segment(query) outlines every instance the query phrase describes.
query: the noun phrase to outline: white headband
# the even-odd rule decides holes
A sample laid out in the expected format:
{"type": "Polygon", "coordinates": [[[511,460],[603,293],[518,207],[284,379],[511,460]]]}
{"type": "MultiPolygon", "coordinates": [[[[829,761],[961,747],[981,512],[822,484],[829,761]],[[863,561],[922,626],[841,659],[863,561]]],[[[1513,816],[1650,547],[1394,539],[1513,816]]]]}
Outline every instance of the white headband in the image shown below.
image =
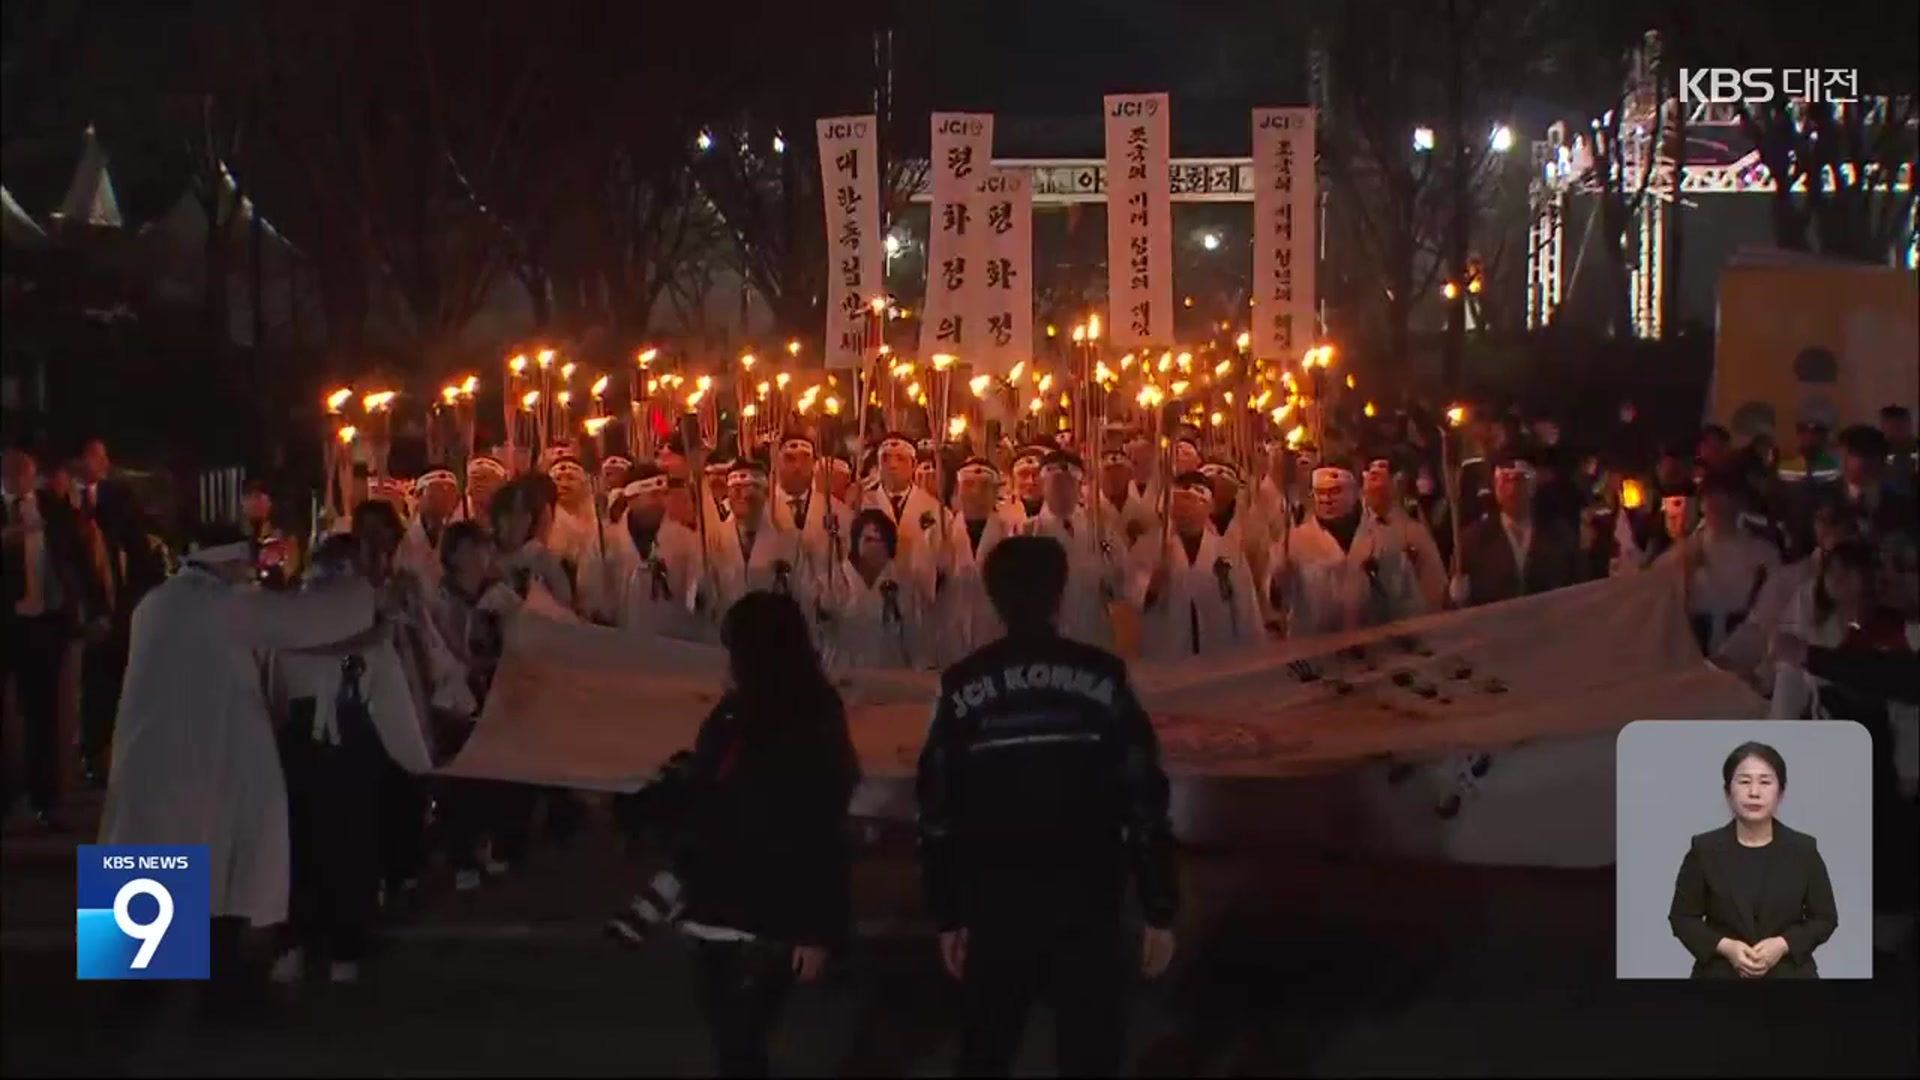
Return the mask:
{"type": "Polygon", "coordinates": [[[727,485],[765,486],[766,482],[764,474],[752,469],[741,468],[729,470],[726,475],[727,485]]]}
{"type": "Polygon", "coordinates": [[[470,477],[478,473],[490,473],[494,475],[503,477],[507,475],[507,469],[502,463],[491,457],[477,457],[468,463],[467,472],[470,477]]]}
{"type": "Polygon", "coordinates": [[[669,477],[664,473],[628,483],[620,490],[623,495],[630,498],[646,493],[666,490],[669,485],[669,477]]]}
{"type": "Polygon", "coordinates": [[[570,460],[562,460],[554,463],[549,467],[549,476],[555,478],[564,473],[569,473],[584,477],[585,473],[584,467],[576,461],[570,460]]]}
{"type": "Polygon", "coordinates": [[[604,459],[601,465],[602,469],[617,465],[624,467],[631,468],[633,463],[629,458],[619,455],[613,455],[604,459]]]}
{"type": "Polygon", "coordinates": [[[454,473],[446,469],[434,469],[423,474],[416,482],[417,487],[422,488],[438,483],[457,485],[458,481],[454,473]]]}
{"type": "Polygon", "coordinates": [[[1354,474],[1347,469],[1331,467],[1321,467],[1314,470],[1312,476],[1313,490],[1334,489],[1350,485],[1354,482],[1354,474]]]}
{"type": "Polygon", "coordinates": [[[809,454],[815,453],[815,447],[812,441],[805,439],[796,438],[783,441],[781,445],[782,451],[788,451],[803,450],[809,454]]]}
{"type": "Polygon", "coordinates": [[[1516,461],[1495,466],[1494,471],[1496,475],[1504,473],[1531,480],[1535,474],[1533,467],[1528,463],[1521,461],[1516,461]]]}
{"type": "Polygon", "coordinates": [[[1202,474],[1210,478],[1225,476],[1237,482],[1241,479],[1239,471],[1231,464],[1215,462],[1202,465],[1199,470],[1202,474]]]}
{"type": "Polygon", "coordinates": [[[999,475],[999,471],[989,464],[974,463],[961,466],[957,473],[960,478],[976,478],[983,477],[997,479],[999,475]]]}
{"type": "Polygon", "coordinates": [[[1211,500],[1213,496],[1212,487],[1200,482],[1189,481],[1185,484],[1176,486],[1174,490],[1178,493],[1211,500]]]}
{"type": "Polygon", "coordinates": [[[883,438],[878,445],[878,449],[883,452],[890,447],[896,447],[910,454],[916,452],[916,447],[914,443],[904,438],[898,437],[883,438]]]}
{"type": "Polygon", "coordinates": [[[853,470],[850,462],[844,460],[839,458],[833,458],[831,461],[831,468],[835,473],[842,474],[851,475],[853,470]]]}
{"type": "Polygon", "coordinates": [[[1689,500],[1687,496],[1683,495],[1672,495],[1662,498],[1662,504],[1663,508],[1668,510],[1684,508],[1689,500]]]}
{"type": "Polygon", "coordinates": [[[1080,475],[1082,470],[1079,464],[1069,461],[1057,461],[1050,464],[1042,464],[1042,475],[1056,475],[1062,473],[1070,473],[1074,475],[1080,475]]]}

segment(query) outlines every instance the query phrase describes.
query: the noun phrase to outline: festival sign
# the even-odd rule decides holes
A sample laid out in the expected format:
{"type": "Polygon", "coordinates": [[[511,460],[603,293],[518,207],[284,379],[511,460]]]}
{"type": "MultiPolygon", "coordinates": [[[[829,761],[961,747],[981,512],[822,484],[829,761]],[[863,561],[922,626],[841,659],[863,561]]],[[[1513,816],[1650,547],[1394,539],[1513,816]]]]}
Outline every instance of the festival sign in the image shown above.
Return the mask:
{"type": "Polygon", "coordinates": [[[988,341],[985,323],[986,277],[984,271],[986,228],[980,183],[991,171],[993,118],[990,114],[934,113],[931,119],[933,209],[928,254],[925,313],[922,325],[921,356],[946,353],[968,359],[988,341]]]}
{"type": "Polygon", "coordinates": [[[826,367],[834,369],[856,369],[869,346],[873,299],[885,294],[878,182],[877,123],[873,116],[820,118],[817,129],[827,241],[826,367]]]}
{"type": "Polygon", "coordinates": [[[1316,171],[1314,113],[1310,107],[1257,109],[1252,112],[1255,188],[1254,211],[1253,348],[1257,359],[1292,362],[1314,343],[1316,323],[1315,303],[1317,175],[1316,171]]]}
{"type": "Polygon", "coordinates": [[[983,209],[982,313],[984,334],[971,355],[974,371],[1006,377],[1014,365],[1029,359],[1033,347],[1032,218],[1032,176],[1027,170],[994,168],[981,178],[976,191],[983,209]]]}
{"type": "Polygon", "coordinates": [[[1105,98],[1105,125],[1110,326],[1110,342],[1121,348],[1172,343],[1174,339],[1170,187],[1169,182],[1169,96],[1162,94],[1110,95],[1105,98]]]}

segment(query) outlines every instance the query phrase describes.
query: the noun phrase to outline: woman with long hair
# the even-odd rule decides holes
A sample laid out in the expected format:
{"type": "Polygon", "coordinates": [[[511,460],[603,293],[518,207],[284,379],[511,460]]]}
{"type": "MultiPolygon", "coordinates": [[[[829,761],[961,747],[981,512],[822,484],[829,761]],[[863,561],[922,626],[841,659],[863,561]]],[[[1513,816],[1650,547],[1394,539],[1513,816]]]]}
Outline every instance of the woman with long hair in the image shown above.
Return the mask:
{"type": "Polygon", "coordinates": [[[696,949],[696,992],[708,1022],[719,1071],[724,1076],[765,1076],[769,1069],[769,1042],[792,983],[816,979],[829,953],[845,944],[849,930],[851,857],[846,810],[860,773],[840,697],[821,667],[802,608],[787,595],[755,590],[737,601],[722,620],[722,641],[729,655],[730,685],[699,731],[693,750],[647,791],[649,816],[658,812],[677,827],[672,886],[657,882],[653,892],[673,892],[677,926],[696,949]]]}
{"type": "Polygon", "coordinates": [[[847,559],[832,569],[820,609],[827,622],[826,640],[832,669],[854,668],[916,668],[927,659],[923,641],[934,592],[930,574],[917,572],[900,560],[898,532],[893,522],[882,510],[862,510],[851,524],[847,559]]]}

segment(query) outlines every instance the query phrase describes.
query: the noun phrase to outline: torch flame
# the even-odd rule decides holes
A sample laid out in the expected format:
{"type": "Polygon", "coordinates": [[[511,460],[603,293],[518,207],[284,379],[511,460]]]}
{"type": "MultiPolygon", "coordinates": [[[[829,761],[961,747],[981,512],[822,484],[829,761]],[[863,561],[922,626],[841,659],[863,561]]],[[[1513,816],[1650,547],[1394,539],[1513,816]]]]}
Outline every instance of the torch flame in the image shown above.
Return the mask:
{"type": "Polygon", "coordinates": [[[1348,389],[1354,389],[1356,386],[1355,376],[1350,373],[1346,377],[1345,384],[1348,389]]]}
{"type": "Polygon", "coordinates": [[[1077,344],[1083,343],[1086,339],[1087,333],[1087,327],[1084,325],[1075,325],[1072,330],[1072,340],[1077,344]]]}
{"type": "Polygon", "coordinates": [[[1285,439],[1286,444],[1289,449],[1297,449],[1305,435],[1305,429],[1301,426],[1297,425],[1286,434],[1285,439]]]}
{"type": "Polygon", "coordinates": [[[539,350],[536,355],[536,361],[539,367],[544,369],[550,367],[555,354],[555,350],[549,348],[539,350]]]}
{"type": "Polygon", "coordinates": [[[341,388],[333,391],[325,399],[328,412],[337,414],[345,404],[352,399],[353,391],[349,388],[341,388]]]}
{"type": "Polygon", "coordinates": [[[1157,370],[1164,373],[1170,370],[1174,362],[1174,358],[1172,352],[1163,352],[1163,353],[1157,364],[1157,370]]]}
{"type": "Polygon", "coordinates": [[[887,304],[885,297],[876,295],[870,303],[870,309],[877,315],[885,311],[887,304]]]}
{"type": "Polygon", "coordinates": [[[540,392],[536,390],[530,391],[523,396],[521,403],[524,408],[531,409],[540,400],[540,392]]]}
{"type": "Polygon", "coordinates": [[[1048,373],[1039,377],[1037,383],[1037,387],[1040,392],[1044,393],[1048,391],[1052,385],[1053,377],[1051,373],[1048,373]]]}
{"type": "Polygon", "coordinates": [[[1183,395],[1190,385],[1189,381],[1183,380],[1172,382],[1170,389],[1173,396],[1177,398],[1183,395]]]}
{"type": "Polygon", "coordinates": [[[442,388],[441,395],[443,402],[448,405],[453,405],[456,403],[460,393],[459,387],[453,385],[449,385],[442,388]]]}
{"type": "Polygon", "coordinates": [[[918,399],[921,395],[921,386],[917,381],[910,384],[907,391],[909,398],[918,399]]]}
{"type": "Polygon", "coordinates": [[[751,418],[757,415],[757,406],[752,403],[747,403],[740,411],[740,415],[745,418],[751,418]]]}
{"type": "Polygon", "coordinates": [[[1371,401],[1365,403],[1363,411],[1365,416],[1369,418],[1375,417],[1377,413],[1376,405],[1371,401]]]}
{"type": "Polygon", "coordinates": [[[562,408],[566,408],[570,406],[572,396],[570,392],[563,390],[557,394],[556,401],[562,408]]]}
{"type": "Polygon", "coordinates": [[[1191,352],[1183,352],[1178,355],[1176,361],[1177,365],[1182,372],[1190,372],[1192,368],[1193,358],[1191,352]]]}
{"type": "Polygon", "coordinates": [[[761,381],[755,388],[756,397],[763,400],[768,396],[771,388],[771,383],[767,381],[761,381]]]}
{"type": "Polygon", "coordinates": [[[659,379],[655,378],[649,378],[646,383],[645,390],[646,394],[650,396],[658,391],[659,383],[659,379]]]}
{"type": "Polygon", "coordinates": [[[639,366],[644,369],[650,365],[653,360],[658,356],[658,349],[649,347],[638,354],[637,361],[639,366]]]}
{"type": "Polygon", "coordinates": [[[963,416],[952,416],[948,424],[948,434],[949,438],[957,439],[963,435],[967,428],[967,418],[963,416]]]}
{"type": "Polygon", "coordinates": [[[387,408],[396,396],[394,391],[382,391],[369,394],[362,398],[362,406],[365,411],[372,412],[387,408]]]}
{"type": "Polygon", "coordinates": [[[516,376],[524,372],[527,365],[527,358],[523,355],[517,355],[509,360],[508,365],[509,370],[516,376]]]}
{"type": "Polygon", "coordinates": [[[983,374],[973,377],[969,382],[969,387],[976,398],[983,397],[986,390],[990,385],[992,381],[990,376],[983,374]]]}
{"type": "Polygon", "coordinates": [[[1462,406],[1456,405],[1450,407],[1446,413],[1446,419],[1451,426],[1459,426],[1466,420],[1466,409],[1462,406]]]}
{"type": "Polygon", "coordinates": [[[787,350],[791,356],[797,356],[801,349],[801,343],[796,339],[788,341],[787,350]]]}
{"type": "Polygon", "coordinates": [[[1236,339],[1236,345],[1239,349],[1244,350],[1249,349],[1251,342],[1251,337],[1249,332],[1241,332],[1236,339]]]}
{"type": "Polygon", "coordinates": [[[707,389],[703,385],[687,396],[686,405],[689,411],[697,408],[707,389]]]}
{"type": "Polygon", "coordinates": [[[943,371],[955,362],[955,357],[949,354],[939,353],[932,356],[931,361],[933,368],[937,371],[943,371]]]}
{"type": "Polygon", "coordinates": [[[1216,411],[1210,415],[1210,425],[1216,427],[1221,426],[1224,422],[1224,416],[1222,412],[1216,411]]]}
{"type": "Polygon", "coordinates": [[[1101,320],[1097,314],[1093,314],[1089,316],[1087,337],[1089,341],[1095,341],[1099,340],[1101,332],[1101,320]]]}
{"type": "Polygon", "coordinates": [[[1040,413],[1044,407],[1044,400],[1037,396],[1030,401],[1029,408],[1030,412],[1036,414],[1040,413]]]}
{"type": "Polygon", "coordinates": [[[696,378],[695,384],[698,392],[704,392],[710,389],[712,384],[712,380],[710,376],[703,375],[696,378]]]}
{"type": "Polygon", "coordinates": [[[1631,510],[1641,508],[1645,502],[1645,495],[1643,487],[1637,480],[1629,478],[1622,481],[1621,496],[1621,504],[1623,508],[1631,510]]]}
{"type": "Polygon", "coordinates": [[[609,422],[611,417],[593,417],[585,420],[583,426],[587,435],[591,437],[598,437],[609,422]]]}
{"type": "Polygon", "coordinates": [[[1130,369],[1135,361],[1135,356],[1131,352],[1123,356],[1120,361],[1120,370],[1123,372],[1130,369]]]}
{"type": "Polygon", "coordinates": [[[353,442],[357,435],[357,429],[351,425],[347,425],[340,428],[337,433],[338,440],[344,444],[349,444],[353,442]]]}
{"type": "Polygon", "coordinates": [[[840,412],[841,404],[839,398],[835,396],[828,396],[824,402],[825,409],[828,414],[837,416],[840,412]]]}
{"type": "Polygon", "coordinates": [[[468,397],[473,397],[476,393],[479,382],[476,375],[468,375],[461,384],[459,388],[461,395],[468,397]]]}
{"type": "Polygon", "coordinates": [[[1026,361],[1023,360],[1015,363],[1008,373],[1008,381],[1010,384],[1017,383],[1020,379],[1026,367],[1026,361]]]}
{"type": "Polygon", "coordinates": [[[749,353],[743,355],[739,358],[739,362],[743,369],[750,371],[754,365],[757,359],[753,354],[749,353]]]}
{"type": "Polygon", "coordinates": [[[601,375],[593,384],[590,391],[593,397],[598,398],[604,396],[609,384],[609,377],[605,375],[601,375]]]}
{"type": "Polygon", "coordinates": [[[563,380],[570,380],[576,369],[577,365],[572,362],[567,362],[561,366],[561,375],[563,380]]]}
{"type": "Polygon", "coordinates": [[[775,382],[778,387],[783,390],[787,387],[791,379],[791,374],[784,372],[776,374],[775,382]]]}
{"type": "Polygon", "coordinates": [[[1214,371],[1215,377],[1223,377],[1230,373],[1232,369],[1232,362],[1228,360],[1224,360],[1215,366],[1214,371]]]}

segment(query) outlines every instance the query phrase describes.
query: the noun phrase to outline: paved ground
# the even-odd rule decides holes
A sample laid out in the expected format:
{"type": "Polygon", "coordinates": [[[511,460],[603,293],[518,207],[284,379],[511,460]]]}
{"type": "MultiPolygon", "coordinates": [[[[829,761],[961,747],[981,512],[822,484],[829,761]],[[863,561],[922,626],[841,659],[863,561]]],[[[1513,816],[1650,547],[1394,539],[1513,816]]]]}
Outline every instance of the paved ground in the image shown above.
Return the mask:
{"type": "MultiPolygon", "coordinates": [[[[1164,982],[1138,990],[1130,1068],[1155,1075],[1915,1075],[1920,1072],[1913,965],[1873,983],[1754,987],[1616,983],[1612,978],[1611,875],[1260,859],[1189,853],[1181,958],[1164,982]]],[[[0,1014],[5,1075],[699,1075],[708,1069],[702,1030],[686,994],[685,957],[677,942],[659,941],[637,956],[601,941],[598,924],[640,872],[598,828],[475,894],[453,894],[429,880],[417,913],[398,923],[363,985],[268,996],[248,1018],[210,1016],[185,992],[135,998],[122,988],[73,980],[71,843],[11,838],[5,847],[0,1014]]],[[[862,864],[859,885],[867,937],[818,985],[796,995],[775,1050],[779,1070],[794,1075],[947,1075],[954,997],[913,914],[912,873],[904,859],[882,856],[862,864]]],[[[1050,1073],[1050,1038],[1040,1015],[1021,1060],[1025,1074],[1050,1073]]]]}

